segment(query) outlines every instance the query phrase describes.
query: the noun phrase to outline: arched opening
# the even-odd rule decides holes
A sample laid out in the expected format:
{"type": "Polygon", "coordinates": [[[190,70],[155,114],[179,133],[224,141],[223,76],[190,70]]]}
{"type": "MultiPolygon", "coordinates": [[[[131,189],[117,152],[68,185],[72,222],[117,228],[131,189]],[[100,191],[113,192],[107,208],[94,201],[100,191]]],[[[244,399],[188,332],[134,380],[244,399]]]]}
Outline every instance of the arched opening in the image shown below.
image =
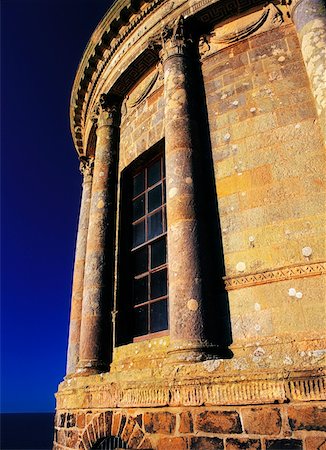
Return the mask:
{"type": "Polygon", "coordinates": [[[103,450],[115,450],[128,449],[128,447],[126,443],[119,437],[114,436],[110,436],[99,440],[92,448],[92,450],[98,449],[103,450]]]}

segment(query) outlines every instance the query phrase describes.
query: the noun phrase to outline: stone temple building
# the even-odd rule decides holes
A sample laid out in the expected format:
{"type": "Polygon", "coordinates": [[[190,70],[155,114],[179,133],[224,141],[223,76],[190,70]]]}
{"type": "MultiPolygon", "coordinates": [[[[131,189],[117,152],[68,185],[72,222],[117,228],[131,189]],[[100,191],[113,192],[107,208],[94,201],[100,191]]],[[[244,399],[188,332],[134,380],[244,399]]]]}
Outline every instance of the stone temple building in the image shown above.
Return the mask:
{"type": "Polygon", "coordinates": [[[256,0],[117,0],[94,31],[78,68],[71,99],[71,129],[83,176],[83,184],[73,283],[67,373],[56,394],[55,450],[124,448],[161,450],[262,449],[320,450],[326,448],[325,388],[323,361],[325,354],[325,176],[326,104],[326,15],[323,0],[289,0],[266,3],[256,0]]]}

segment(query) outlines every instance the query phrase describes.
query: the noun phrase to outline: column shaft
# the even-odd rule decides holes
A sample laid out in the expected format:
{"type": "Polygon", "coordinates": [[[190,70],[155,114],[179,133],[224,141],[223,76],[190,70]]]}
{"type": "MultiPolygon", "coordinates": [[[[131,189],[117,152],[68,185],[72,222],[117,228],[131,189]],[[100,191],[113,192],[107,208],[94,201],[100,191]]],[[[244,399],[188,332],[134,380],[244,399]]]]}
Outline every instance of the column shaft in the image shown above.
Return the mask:
{"type": "Polygon", "coordinates": [[[83,175],[83,186],[80,210],[76,247],[74,268],[70,319],[68,351],[67,360],[67,375],[75,373],[79,359],[80,329],[81,325],[84,273],[88,230],[92,183],[93,158],[81,160],[80,170],[83,175]]]}
{"type": "Polygon", "coordinates": [[[295,0],[290,8],[293,21],[296,27],[301,45],[302,53],[315,100],[320,123],[326,145],[326,8],[323,0],[295,0]]]}
{"type": "Polygon", "coordinates": [[[184,360],[189,360],[201,358],[203,354],[202,350],[211,346],[206,339],[203,286],[203,278],[200,254],[200,243],[198,222],[199,218],[196,201],[198,197],[195,171],[198,170],[199,144],[195,129],[197,125],[192,118],[190,83],[191,71],[189,66],[185,42],[182,36],[182,23],[178,22],[172,31],[172,37],[166,41],[163,47],[164,88],[165,102],[165,149],[167,188],[168,259],[169,263],[169,295],[171,354],[171,359],[184,360]]]}
{"type": "Polygon", "coordinates": [[[101,102],[98,107],[97,138],[91,203],[85,267],[80,347],[79,373],[93,373],[108,370],[110,345],[110,329],[111,321],[110,312],[112,308],[113,286],[113,278],[112,274],[114,257],[114,227],[115,223],[114,214],[116,185],[118,130],[114,119],[115,110],[106,104],[107,100],[105,96],[101,96],[101,102]]]}

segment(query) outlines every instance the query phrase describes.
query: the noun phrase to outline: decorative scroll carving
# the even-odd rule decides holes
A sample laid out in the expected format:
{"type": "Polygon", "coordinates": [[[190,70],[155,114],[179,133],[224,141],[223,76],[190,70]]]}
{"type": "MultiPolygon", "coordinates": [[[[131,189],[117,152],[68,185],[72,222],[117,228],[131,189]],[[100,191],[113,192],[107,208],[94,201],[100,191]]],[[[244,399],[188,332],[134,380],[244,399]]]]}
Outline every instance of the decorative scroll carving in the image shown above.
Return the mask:
{"type": "MultiPolygon", "coordinates": [[[[215,406],[228,405],[244,405],[269,403],[295,401],[326,400],[326,379],[321,371],[320,373],[293,376],[289,380],[281,373],[262,379],[247,380],[243,378],[235,378],[228,381],[218,378],[213,378],[209,380],[198,380],[174,382],[138,383],[107,383],[83,388],[82,395],[89,399],[87,407],[98,407],[104,404],[108,407],[130,407],[195,406],[211,405],[215,406]]],[[[63,409],[69,406],[69,393],[76,396],[76,391],[68,387],[57,394],[57,409],[63,409]]]]}
{"type": "Polygon", "coordinates": [[[93,157],[89,158],[90,157],[81,156],[80,159],[80,168],[79,166],[80,171],[84,177],[84,179],[85,179],[92,176],[93,172],[94,163],[94,159],[93,157]]]}
{"type": "Polygon", "coordinates": [[[308,265],[304,264],[293,266],[285,267],[269,271],[231,277],[224,277],[225,285],[227,290],[239,289],[252,286],[270,283],[299,278],[303,278],[320,275],[326,273],[326,262],[316,262],[308,265]]]}
{"type": "Polygon", "coordinates": [[[260,31],[265,31],[268,29],[280,26],[283,22],[283,13],[272,3],[270,3],[263,8],[263,12],[254,20],[249,23],[245,26],[235,30],[230,33],[223,34],[223,26],[221,31],[215,30],[211,35],[202,37],[199,44],[199,49],[201,56],[203,56],[217,51],[226,46],[242,40],[260,31]]]}

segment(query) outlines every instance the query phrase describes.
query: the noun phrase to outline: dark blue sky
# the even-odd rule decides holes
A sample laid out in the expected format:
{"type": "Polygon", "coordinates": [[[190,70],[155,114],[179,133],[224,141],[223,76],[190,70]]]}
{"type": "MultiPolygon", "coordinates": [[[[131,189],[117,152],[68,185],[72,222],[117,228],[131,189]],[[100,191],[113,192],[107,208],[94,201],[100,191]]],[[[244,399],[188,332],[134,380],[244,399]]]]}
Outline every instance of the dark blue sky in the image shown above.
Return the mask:
{"type": "Polygon", "coordinates": [[[54,411],[54,393],[65,372],[72,273],[81,184],[81,177],[78,170],[78,162],[69,129],[69,104],[71,88],[78,64],[91,33],[112,2],[107,0],[1,0],[1,234],[1,343],[2,347],[1,378],[2,389],[1,408],[3,412],[38,411],[54,411]]]}

